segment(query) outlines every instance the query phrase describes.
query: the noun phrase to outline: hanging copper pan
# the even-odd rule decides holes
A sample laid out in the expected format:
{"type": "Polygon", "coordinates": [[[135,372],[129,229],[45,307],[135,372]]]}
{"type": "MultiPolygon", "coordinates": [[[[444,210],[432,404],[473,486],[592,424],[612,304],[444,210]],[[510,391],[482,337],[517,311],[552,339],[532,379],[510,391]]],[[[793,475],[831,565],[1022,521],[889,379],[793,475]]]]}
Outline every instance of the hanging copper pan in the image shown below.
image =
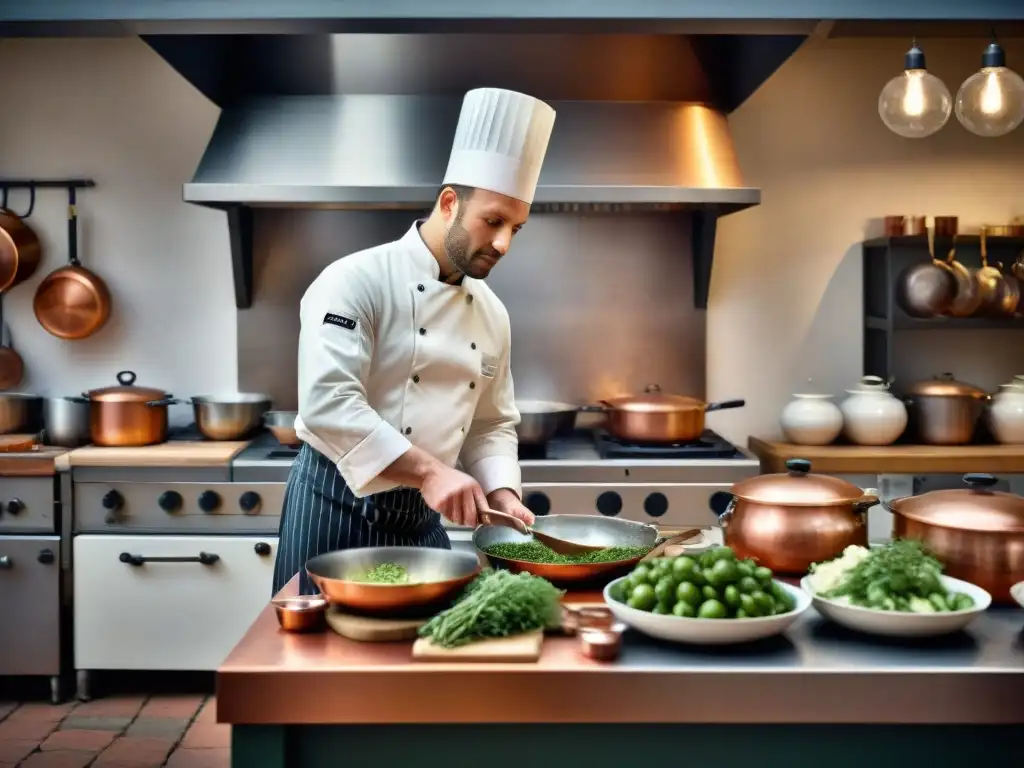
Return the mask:
{"type": "MultiPolygon", "coordinates": [[[[34,274],[40,262],[41,254],[41,245],[38,236],[21,217],[7,208],[9,190],[4,187],[2,204],[0,204],[0,291],[5,291],[23,282],[34,274]]],[[[30,189],[31,198],[26,217],[31,214],[35,203],[35,189],[30,189]]]]}
{"type": "Polygon", "coordinates": [[[105,282],[98,276],[80,264],[77,253],[77,217],[74,188],[69,190],[69,213],[68,228],[69,264],[48,275],[37,288],[33,305],[36,318],[45,330],[57,337],[69,340],[83,339],[99,331],[110,317],[111,297],[105,282]]]}

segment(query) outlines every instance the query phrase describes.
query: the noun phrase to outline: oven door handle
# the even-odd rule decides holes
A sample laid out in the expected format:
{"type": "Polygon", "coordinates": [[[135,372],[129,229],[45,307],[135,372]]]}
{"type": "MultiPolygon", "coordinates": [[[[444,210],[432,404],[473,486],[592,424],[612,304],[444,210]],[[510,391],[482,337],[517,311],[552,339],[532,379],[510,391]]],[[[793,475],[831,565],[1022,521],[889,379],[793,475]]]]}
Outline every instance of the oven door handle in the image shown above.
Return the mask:
{"type": "Polygon", "coordinates": [[[149,557],[141,555],[136,555],[126,552],[122,552],[119,557],[120,562],[133,566],[141,566],[147,563],[197,563],[208,566],[214,564],[220,560],[220,556],[214,553],[200,552],[198,556],[192,557],[149,557]]]}

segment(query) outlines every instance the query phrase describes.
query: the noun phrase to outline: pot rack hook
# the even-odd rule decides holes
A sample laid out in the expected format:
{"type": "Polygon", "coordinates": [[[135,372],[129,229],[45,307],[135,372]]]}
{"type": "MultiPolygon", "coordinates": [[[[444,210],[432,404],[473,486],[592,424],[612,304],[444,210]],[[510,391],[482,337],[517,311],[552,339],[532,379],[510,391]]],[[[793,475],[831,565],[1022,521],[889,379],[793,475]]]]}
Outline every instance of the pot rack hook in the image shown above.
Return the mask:
{"type": "MultiPolygon", "coordinates": [[[[36,201],[36,188],[34,184],[30,184],[27,188],[29,189],[29,203],[26,212],[22,214],[18,214],[12,210],[20,219],[27,219],[33,214],[36,201]]],[[[4,184],[3,189],[2,209],[11,210],[8,206],[10,187],[4,184]]]]}

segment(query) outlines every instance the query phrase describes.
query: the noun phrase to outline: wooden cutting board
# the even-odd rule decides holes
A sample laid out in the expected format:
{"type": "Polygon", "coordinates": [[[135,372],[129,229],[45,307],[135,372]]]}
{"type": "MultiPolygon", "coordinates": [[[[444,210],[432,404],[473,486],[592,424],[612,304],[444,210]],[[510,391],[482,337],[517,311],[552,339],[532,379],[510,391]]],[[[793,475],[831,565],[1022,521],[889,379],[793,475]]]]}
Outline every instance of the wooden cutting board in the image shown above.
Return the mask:
{"type": "Polygon", "coordinates": [[[72,450],[67,456],[70,466],[90,466],[179,467],[221,466],[228,463],[250,443],[243,441],[173,441],[150,446],[114,448],[89,446],[72,450]]]}
{"type": "Polygon", "coordinates": [[[429,638],[419,638],[413,646],[413,659],[418,661],[458,663],[464,662],[517,663],[536,663],[540,658],[544,637],[542,632],[538,631],[512,637],[480,641],[456,648],[448,649],[435,646],[429,638]]]}
{"type": "Polygon", "coordinates": [[[348,614],[333,607],[326,612],[326,619],[329,626],[340,635],[349,639],[361,642],[386,642],[407,641],[416,639],[419,628],[426,623],[427,619],[392,619],[368,617],[348,614]]]}

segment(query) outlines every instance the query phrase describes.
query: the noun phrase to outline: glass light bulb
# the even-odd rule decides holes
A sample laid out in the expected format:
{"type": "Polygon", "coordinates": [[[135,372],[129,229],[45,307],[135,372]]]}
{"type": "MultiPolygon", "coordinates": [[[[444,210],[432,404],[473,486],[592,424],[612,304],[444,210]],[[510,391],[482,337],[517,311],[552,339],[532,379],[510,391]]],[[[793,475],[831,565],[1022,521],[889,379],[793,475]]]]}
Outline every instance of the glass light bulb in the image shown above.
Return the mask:
{"type": "Polygon", "coordinates": [[[1024,79],[1014,71],[1004,67],[984,67],[965,81],[961,86],[956,97],[955,108],[958,120],[972,133],[985,137],[996,137],[1008,134],[1024,122],[1024,79]]]}
{"type": "Polygon", "coordinates": [[[942,81],[923,69],[908,69],[887,83],[880,94],[878,104],[879,115],[887,127],[895,133],[906,138],[922,138],[932,135],[943,127],[951,115],[953,106],[951,94],[942,81]]]}

